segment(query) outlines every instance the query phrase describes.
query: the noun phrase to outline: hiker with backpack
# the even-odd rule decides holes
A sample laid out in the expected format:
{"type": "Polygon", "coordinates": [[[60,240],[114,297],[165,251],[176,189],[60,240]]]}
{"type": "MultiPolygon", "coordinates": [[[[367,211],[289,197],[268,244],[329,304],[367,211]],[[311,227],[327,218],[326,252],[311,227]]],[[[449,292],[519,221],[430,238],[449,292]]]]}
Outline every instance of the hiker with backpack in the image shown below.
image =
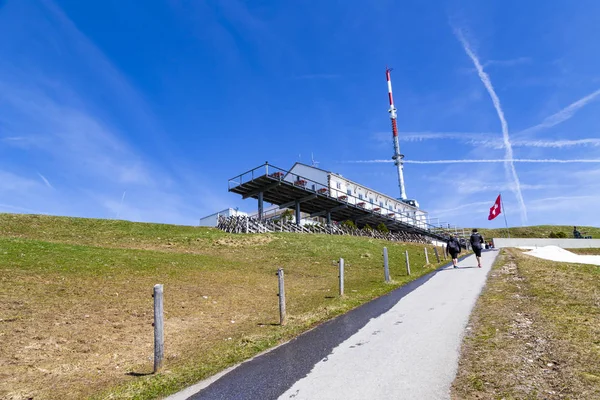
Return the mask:
{"type": "Polygon", "coordinates": [[[456,238],[454,234],[450,234],[450,237],[446,244],[446,254],[448,254],[451,256],[453,265],[454,268],[458,268],[458,262],[457,258],[461,251],[461,247],[459,242],[457,238],[456,238]]]}
{"type": "MultiPolygon", "coordinates": [[[[477,260],[478,264],[478,267],[481,268],[481,258],[482,246],[484,242],[484,239],[481,234],[479,234],[477,229],[473,229],[472,231],[472,235],[470,237],[470,243],[477,260]]],[[[486,249],[488,245],[486,243],[486,249]]]]}

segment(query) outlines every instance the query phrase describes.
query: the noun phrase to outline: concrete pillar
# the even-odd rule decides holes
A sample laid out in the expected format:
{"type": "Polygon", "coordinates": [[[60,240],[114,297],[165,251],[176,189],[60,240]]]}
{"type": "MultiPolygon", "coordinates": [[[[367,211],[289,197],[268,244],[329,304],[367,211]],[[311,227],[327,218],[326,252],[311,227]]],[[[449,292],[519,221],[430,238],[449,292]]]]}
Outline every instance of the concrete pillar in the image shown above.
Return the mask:
{"type": "Polygon", "coordinates": [[[331,214],[329,211],[327,214],[327,226],[331,226],[332,224],[331,218],[331,214]]]}
{"type": "Polygon", "coordinates": [[[300,203],[301,202],[297,201],[295,203],[295,217],[297,226],[300,226],[301,215],[300,208],[300,203]]]}
{"type": "Polygon", "coordinates": [[[263,192],[259,192],[258,195],[258,219],[261,220],[263,219],[264,204],[263,199],[263,192]]]}

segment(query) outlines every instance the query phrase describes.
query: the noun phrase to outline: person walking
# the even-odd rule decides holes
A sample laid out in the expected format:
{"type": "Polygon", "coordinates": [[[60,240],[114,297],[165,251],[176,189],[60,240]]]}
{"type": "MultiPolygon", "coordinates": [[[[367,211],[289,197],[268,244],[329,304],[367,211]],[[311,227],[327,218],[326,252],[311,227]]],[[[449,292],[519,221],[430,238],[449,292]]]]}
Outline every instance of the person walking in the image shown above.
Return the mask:
{"type": "Polygon", "coordinates": [[[456,238],[454,234],[450,234],[450,237],[446,244],[446,254],[448,254],[451,256],[453,265],[454,268],[458,268],[458,262],[457,258],[461,251],[461,247],[459,242],[457,238],[456,238]]]}
{"type": "Polygon", "coordinates": [[[472,248],[474,252],[478,263],[478,267],[481,268],[481,256],[482,248],[484,241],[484,239],[481,234],[479,234],[477,229],[473,229],[472,231],[472,235],[470,237],[470,243],[472,248]]]}

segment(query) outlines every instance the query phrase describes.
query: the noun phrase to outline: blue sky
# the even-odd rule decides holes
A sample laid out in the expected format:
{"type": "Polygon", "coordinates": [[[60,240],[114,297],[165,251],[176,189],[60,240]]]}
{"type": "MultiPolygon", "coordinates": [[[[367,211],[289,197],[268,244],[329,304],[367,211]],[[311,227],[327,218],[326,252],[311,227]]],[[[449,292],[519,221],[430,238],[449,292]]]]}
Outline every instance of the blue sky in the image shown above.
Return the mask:
{"type": "MultiPolygon", "coordinates": [[[[38,213],[188,224],[196,224],[199,217],[230,206],[252,211],[256,205],[227,192],[227,179],[267,161],[285,169],[297,161],[310,162],[312,152],[319,165],[394,196],[398,192],[394,165],[387,163],[357,163],[353,161],[389,160],[393,152],[385,80],[385,65],[391,66],[402,152],[412,161],[503,159],[507,158],[506,133],[515,159],[600,159],[600,54],[596,48],[600,37],[600,4],[596,1],[500,1],[448,1],[432,4],[415,1],[310,1],[298,2],[229,0],[225,1],[147,0],[141,9],[138,1],[0,0],[0,197],[0,212],[38,213]],[[498,113],[473,59],[477,58],[498,100],[508,128],[504,135],[498,113]]],[[[488,223],[487,214],[499,191],[503,193],[509,225],[542,224],[600,225],[600,163],[513,163],[500,163],[406,164],[406,190],[433,216],[460,226],[503,227],[502,217],[488,223]]]]}

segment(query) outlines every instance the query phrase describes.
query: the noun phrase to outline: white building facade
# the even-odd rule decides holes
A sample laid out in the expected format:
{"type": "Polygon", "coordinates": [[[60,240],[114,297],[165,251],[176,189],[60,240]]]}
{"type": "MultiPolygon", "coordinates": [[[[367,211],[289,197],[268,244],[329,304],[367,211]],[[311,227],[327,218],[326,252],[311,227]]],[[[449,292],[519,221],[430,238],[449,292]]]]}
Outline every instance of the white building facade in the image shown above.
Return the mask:
{"type": "Polygon", "coordinates": [[[201,218],[199,222],[199,226],[212,227],[216,227],[218,220],[219,216],[227,217],[232,216],[247,216],[248,214],[232,208],[228,208],[223,210],[205,217],[201,218]]]}
{"type": "Polygon", "coordinates": [[[297,162],[283,179],[321,193],[326,194],[346,202],[386,216],[411,225],[426,229],[428,221],[428,216],[426,212],[419,209],[418,203],[414,200],[403,201],[381,193],[343,177],[338,174],[297,162]]]}

